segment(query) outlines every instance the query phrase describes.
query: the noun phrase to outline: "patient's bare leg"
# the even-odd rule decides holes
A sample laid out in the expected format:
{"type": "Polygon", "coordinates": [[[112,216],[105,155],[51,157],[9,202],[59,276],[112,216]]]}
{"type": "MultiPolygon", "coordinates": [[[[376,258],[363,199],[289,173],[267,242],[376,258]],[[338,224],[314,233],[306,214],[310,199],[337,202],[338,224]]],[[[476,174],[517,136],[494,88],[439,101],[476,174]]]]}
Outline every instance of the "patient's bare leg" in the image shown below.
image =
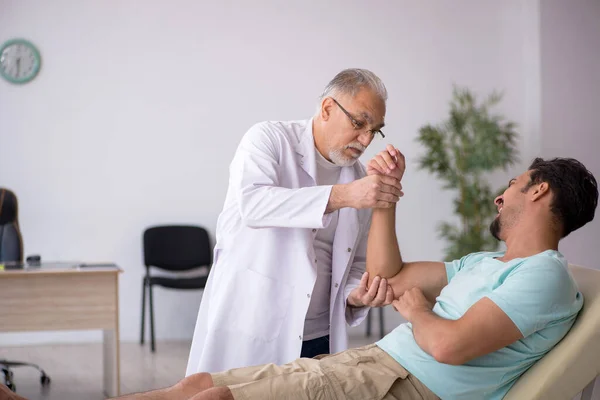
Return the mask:
{"type": "Polygon", "coordinates": [[[196,395],[208,389],[213,388],[214,384],[211,375],[208,373],[197,373],[187,377],[180,381],[173,387],[178,393],[178,398],[191,399],[196,395]]]}
{"type": "MultiPolygon", "coordinates": [[[[195,396],[204,391],[213,387],[213,383],[211,375],[207,373],[199,373],[188,376],[171,387],[142,393],[138,393],[127,395],[113,399],[116,400],[181,400],[196,399],[195,396]]],[[[218,396],[216,399],[220,399],[218,396]]]]}
{"type": "Polygon", "coordinates": [[[235,400],[229,388],[225,387],[216,387],[204,391],[191,398],[190,400],[235,400]]]}

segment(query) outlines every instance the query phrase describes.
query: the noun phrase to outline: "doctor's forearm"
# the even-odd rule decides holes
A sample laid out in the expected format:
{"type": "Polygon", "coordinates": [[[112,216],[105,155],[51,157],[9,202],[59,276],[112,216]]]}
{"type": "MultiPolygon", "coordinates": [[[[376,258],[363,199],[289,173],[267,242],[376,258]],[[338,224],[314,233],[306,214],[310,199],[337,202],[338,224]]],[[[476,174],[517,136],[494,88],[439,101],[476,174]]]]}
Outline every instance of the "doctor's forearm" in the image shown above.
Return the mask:
{"type": "Polygon", "coordinates": [[[326,213],[330,213],[339,209],[350,206],[349,205],[346,199],[347,197],[347,189],[346,185],[341,184],[337,184],[332,186],[331,192],[325,212],[326,213]]]}
{"type": "Polygon", "coordinates": [[[388,209],[373,209],[371,225],[368,238],[366,260],[366,269],[369,274],[370,281],[376,276],[384,278],[391,278],[400,272],[403,264],[396,235],[395,226],[395,207],[388,209]]]}

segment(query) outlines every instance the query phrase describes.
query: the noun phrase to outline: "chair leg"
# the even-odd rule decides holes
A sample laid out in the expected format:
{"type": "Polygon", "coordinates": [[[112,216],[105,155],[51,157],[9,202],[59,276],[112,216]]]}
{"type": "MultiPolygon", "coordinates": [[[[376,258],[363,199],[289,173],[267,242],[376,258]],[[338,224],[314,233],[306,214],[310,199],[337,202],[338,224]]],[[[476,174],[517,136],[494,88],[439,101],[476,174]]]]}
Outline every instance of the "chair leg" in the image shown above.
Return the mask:
{"type": "Polygon", "coordinates": [[[150,322],[151,344],[151,351],[155,353],[155,334],[154,321],[153,300],[153,294],[152,285],[148,284],[149,296],[149,302],[150,318],[150,322]]]}
{"type": "Polygon", "coordinates": [[[385,332],[384,331],[384,307],[379,307],[380,325],[380,339],[384,337],[385,332]]]}
{"type": "Polygon", "coordinates": [[[373,308],[369,309],[367,316],[367,322],[366,333],[366,337],[370,337],[371,335],[371,313],[372,309],[373,308]]]}
{"type": "Polygon", "coordinates": [[[146,278],[143,278],[142,302],[141,315],[141,325],[140,344],[143,345],[144,343],[145,317],[145,313],[146,291],[147,282],[146,284],[146,278]]]}

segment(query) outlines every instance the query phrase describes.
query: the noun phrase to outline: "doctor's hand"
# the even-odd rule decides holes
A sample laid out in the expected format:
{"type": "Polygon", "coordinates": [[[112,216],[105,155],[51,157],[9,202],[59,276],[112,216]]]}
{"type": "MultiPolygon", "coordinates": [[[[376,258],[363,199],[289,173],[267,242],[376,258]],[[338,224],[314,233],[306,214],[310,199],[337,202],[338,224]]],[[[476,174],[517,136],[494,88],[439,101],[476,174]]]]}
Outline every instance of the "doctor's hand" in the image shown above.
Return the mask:
{"type": "Polygon", "coordinates": [[[381,307],[391,304],[394,298],[394,294],[391,286],[387,284],[387,280],[376,276],[373,280],[371,287],[367,288],[369,276],[368,272],[365,272],[362,277],[359,286],[351,291],[347,300],[348,305],[355,307],[381,307]]]}
{"type": "Polygon", "coordinates": [[[367,165],[367,175],[383,175],[392,177],[400,181],[402,178],[405,171],[405,157],[399,150],[390,144],[388,144],[385,150],[378,153],[367,165]]]}
{"type": "Polygon", "coordinates": [[[419,312],[428,312],[432,310],[432,305],[426,298],[421,290],[421,289],[414,287],[405,291],[398,299],[393,301],[393,306],[407,321],[411,322],[415,314],[419,312]]]}
{"type": "Polygon", "coordinates": [[[345,205],[357,209],[372,208],[391,208],[398,202],[400,197],[403,196],[402,186],[397,179],[389,176],[381,175],[371,175],[354,181],[348,184],[342,185],[344,188],[342,196],[345,200],[345,205]]]}

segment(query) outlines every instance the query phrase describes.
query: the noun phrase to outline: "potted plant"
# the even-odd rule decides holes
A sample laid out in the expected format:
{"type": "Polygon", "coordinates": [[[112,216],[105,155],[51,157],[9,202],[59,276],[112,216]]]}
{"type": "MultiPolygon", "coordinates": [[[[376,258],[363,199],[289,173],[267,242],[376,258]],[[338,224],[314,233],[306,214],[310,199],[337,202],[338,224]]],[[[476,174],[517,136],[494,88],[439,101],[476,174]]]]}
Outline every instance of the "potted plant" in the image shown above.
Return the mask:
{"type": "Polygon", "coordinates": [[[450,260],[457,259],[472,252],[497,250],[500,243],[489,234],[489,226],[497,211],[492,199],[503,192],[505,188],[493,191],[485,176],[500,167],[505,170],[519,160],[516,145],[518,135],[515,131],[516,123],[505,120],[502,116],[491,112],[491,108],[500,102],[502,95],[495,91],[480,103],[469,89],[454,87],[448,119],[435,126],[429,124],[420,128],[417,140],[426,148],[426,152],[418,161],[419,168],[427,170],[444,182],[443,188],[457,192],[454,201],[454,212],[461,222],[457,225],[446,222],[439,223],[438,230],[440,235],[447,243],[445,259],[450,260]]]}

